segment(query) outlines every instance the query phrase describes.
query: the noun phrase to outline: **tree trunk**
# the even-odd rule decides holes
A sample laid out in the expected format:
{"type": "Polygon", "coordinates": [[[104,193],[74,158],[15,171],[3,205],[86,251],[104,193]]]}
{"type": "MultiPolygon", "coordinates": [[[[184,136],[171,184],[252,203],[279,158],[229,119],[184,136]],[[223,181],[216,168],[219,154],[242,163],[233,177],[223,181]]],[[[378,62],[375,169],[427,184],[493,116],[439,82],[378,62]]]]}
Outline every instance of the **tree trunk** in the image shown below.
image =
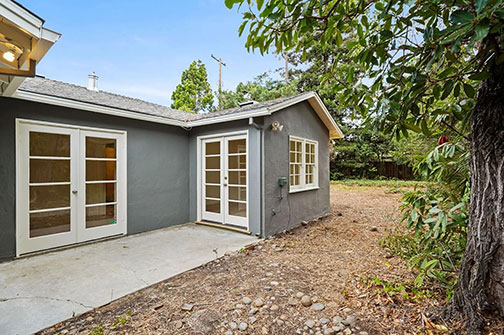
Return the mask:
{"type": "Polygon", "coordinates": [[[454,307],[463,313],[466,319],[467,334],[479,334],[484,324],[483,314],[492,313],[497,313],[504,317],[504,74],[500,69],[493,72],[493,76],[482,83],[479,89],[477,102],[472,114],[471,129],[471,152],[470,157],[471,187],[468,234],[466,250],[461,265],[458,284],[455,290],[454,301],[454,307]]]}

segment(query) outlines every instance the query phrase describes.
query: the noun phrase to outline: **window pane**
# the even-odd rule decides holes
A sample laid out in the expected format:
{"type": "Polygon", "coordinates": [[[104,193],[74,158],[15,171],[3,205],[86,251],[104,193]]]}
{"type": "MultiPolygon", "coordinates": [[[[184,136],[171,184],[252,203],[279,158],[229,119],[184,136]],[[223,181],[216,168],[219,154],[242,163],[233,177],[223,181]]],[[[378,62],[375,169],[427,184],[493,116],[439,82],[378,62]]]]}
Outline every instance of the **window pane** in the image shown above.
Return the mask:
{"type": "Polygon", "coordinates": [[[246,217],[246,203],[238,203],[229,201],[229,215],[244,217],[246,217]]]}
{"type": "Polygon", "coordinates": [[[70,157],[70,135],[35,132],[30,132],[29,136],[30,146],[30,156],[42,156],[65,157],[70,157]]]}
{"type": "Polygon", "coordinates": [[[207,157],[206,160],[206,169],[219,169],[220,167],[220,157],[207,157]]]}
{"type": "Polygon", "coordinates": [[[86,207],[86,228],[90,228],[108,225],[115,224],[117,223],[116,212],[116,205],[103,205],[105,206],[86,207]]]}
{"type": "Polygon", "coordinates": [[[229,161],[229,169],[246,169],[246,155],[239,155],[237,156],[230,156],[228,157],[229,161]]]}
{"type": "Polygon", "coordinates": [[[210,183],[219,184],[220,182],[220,171],[207,171],[206,174],[206,183],[210,183]]]}
{"type": "Polygon", "coordinates": [[[228,142],[228,152],[231,153],[246,153],[246,140],[244,139],[240,139],[242,140],[232,140],[228,142]]]}
{"type": "Polygon", "coordinates": [[[70,232],[70,210],[59,210],[61,211],[56,211],[40,213],[34,213],[30,214],[30,238],[65,232],[70,232]]]}
{"type": "Polygon", "coordinates": [[[229,187],[229,199],[232,200],[236,200],[245,201],[247,200],[246,187],[229,187]]]}
{"type": "Polygon", "coordinates": [[[214,200],[206,199],[206,211],[216,213],[220,213],[220,200],[214,200]]]}
{"type": "Polygon", "coordinates": [[[296,146],[295,145],[296,142],[291,140],[290,143],[290,151],[295,151],[296,146]]]}
{"type": "Polygon", "coordinates": [[[209,142],[211,143],[206,143],[206,155],[220,154],[220,142],[209,142]]]}
{"type": "Polygon", "coordinates": [[[301,152],[302,152],[302,142],[296,142],[296,151],[301,152]]]}
{"type": "Polygon", "coordinates": [[[116,180],[116,161],[86,161],[86,181],[116,180]]]}
{"type": "Polygon", "coordinates": [[[291,151],[290,156],[290,162],[293,163],[295,162],[296,158],[296,157],[295,153],[292,153],[291,151]]]}
{"type": "Polygon", "coordinates": [[[30,159],[30,183],[55,182],[70,182],[70,160],[57,160],[35,159],[30,159]]]}
{"type": "Polygon", "coordinates": [[[86,204],[92,204],[103,203],[116,202],[116,183],[101,183],[99,184],[86,184],[86,204]]]}
{"type": "Polygon", "coordinates": [[[206,189],[206,197],[212,198],[216,198],[219,199],[220,197],[220,186],[208,186],[207,184],[206,189]]]}
{"type": "Polygon", "coordinates": [[[86,137],[86,157],[95,158],[116,158],[116,139],[99,138],[91,137],[86,137]]]}
{"type": "Polygon", "coordinates": [[[246,185],[247,178],[246,173],[246,171],[230,171],[229,174],[229,184],[242,185],[246,185]]]}
{"type": "Polygon", "coordinates": [[[70,206],[70,185],[58,185],[54,186],[30,186],[30,210],[47,209],[53,208],[68,207],[70,206]]]}

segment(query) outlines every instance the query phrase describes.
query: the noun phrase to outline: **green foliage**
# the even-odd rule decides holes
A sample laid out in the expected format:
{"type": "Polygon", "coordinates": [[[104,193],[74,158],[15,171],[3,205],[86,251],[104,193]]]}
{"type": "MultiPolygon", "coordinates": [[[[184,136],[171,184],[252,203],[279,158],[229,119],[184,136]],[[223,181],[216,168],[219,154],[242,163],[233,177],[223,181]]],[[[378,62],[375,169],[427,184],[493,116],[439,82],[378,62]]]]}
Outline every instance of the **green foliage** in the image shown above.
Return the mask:
{"type": "Polygon", "coordinates": [[[263,73],[255,78],[253,81],[238,84],[234,91],[232,90],[223,90],[220,96],[222,109],[232,108],[237,107],[239,103],[251,100],[259,102],[294,95],[298,92],[297,85],[297,81],[293,81],[286,83],[283,81],[272,79],[269,73],[263,73]]]}
{"type": "MultiPolygon", "coordinates": [[[[301,52],[289,52],[289,62],[298,68],[290,71],[290,76],[294,78],[298,81],[298,91],[317,91],[329,111],[336,121],[340,124],[347,122],[349,118],[354,119],[360,118],[355,114],[355,109],[352,103],[346,104],[345,101],[348,98],[340,88],[347,87],[353,87],[358,83],[362,76],[362,72],[358,65],[353,62],[345,47],[334,44],[323,46],[317,39],[310,48],[301,52]],[[328,73],[332,75],[327,77],[328,73]]],[[[355,40],[355,36],[350,35],[345,38],[345,44],[351,43],[355,40]]]]}
{"type": "Polygon", "coordinates": [[[383,160],[393,148],[393,142],[388,138],[379,132],[361,127],[344,128],[345,138],[335,142],[333,150],[330,159],[331,180],[335,180],[349,177],[362,178],[373,178],[377,176],[376,169],[373,165],[374,162],[379,162],[383,160]]]}
{"type": "Polygon", "coordinates": [[[427,289],[420,288],[411,281],[405,281],[400,278],[396,278],[393,280],[386,280],[381,278],[377,276],[371,276],[369,277],[361,278],[361,281],[364,285],[374,287],[376,288],[377,293],[384,293],[388,299],[393,301],[393,297],[399,296],[406,300],[413,301],[417,301],[422,299],[432,297],[432,292],[427,289]]]}
{"type": "Polygon", "coordinates": [[[199,60],[191,63],[188,69],[183,72],[181,78],[181,83],[176,88],[171,97],[173,102],[171,107],[177,109],[195,113],[202,112],[208,112],[214,110],[213,103],[213,96],[209,82],[205,65],[199,60]]]}
{"type": "Polygon", "coordinates": [[[446,290],[448,298],[452,295],[458,268],[465,249],[468,217],[469,190],[467,159],[468,153],[464,146],[458,143],[446,143],[429,152],[417,165],[416,169],[427,178],[433,181],[429,188],[422,190],[416,189],[405,194],[402,205],[403,219],[410,231],[404,234],[390,234],[382,244],[392,252],[408,260],[411,267],[416,269],[418,273],[415,284],[420,287],[427,278],[441,283],[446,290]]]}
{"type": "Polygon", "coordinates": [[[335,180],[331,181],[331,184],[350,186],[389,187],[399,188],[410,187],[423,188],[427,187],[431,185],[431,183],[423,181],[398,180],[392,179],[381,179],[383,180],[375,179],[345,179],[341,180],[335,180]]]}
{"type": "MultiPolygon", "coordinates": [[[[398,137],[407,136],[410,131],[427,135],[443,121],[450,125],[465,120],[473,107],[477,84],[491,75],[493,67],[500,66],[504,62],[499,43],[503,28],[504,14],[502,0],[478,1],[474,4],[461,1],[433,0],[414,2],[378,0],[363,2],[351,0],[271,0],[267,2],[247,0],[227,0],[226,6],[240,5],[243,13],[243,22],[239,29],[239,34],[247,33],[246,48],[257,49],[264,53],[273,50],[279,53],[291,50],[305,54],[313,47],[319,45],[324,49],[334,45],[347,49],[343,57],[350,57],[362,72],[361,77],[367,79],[353,85],[336,85],[332,88],[346,98],[340,103],[355,109],[363,116],[372,119],[381,129],[398,137]],[[357,32],[355,40],[347,43],[347,37],[357,32]]],[[[331,69],[320,79],[325,82],[337,74],[331,69]]],[[[348,71],[348,78],[352,78],[357,69],[352,67],[348,71]]]]}

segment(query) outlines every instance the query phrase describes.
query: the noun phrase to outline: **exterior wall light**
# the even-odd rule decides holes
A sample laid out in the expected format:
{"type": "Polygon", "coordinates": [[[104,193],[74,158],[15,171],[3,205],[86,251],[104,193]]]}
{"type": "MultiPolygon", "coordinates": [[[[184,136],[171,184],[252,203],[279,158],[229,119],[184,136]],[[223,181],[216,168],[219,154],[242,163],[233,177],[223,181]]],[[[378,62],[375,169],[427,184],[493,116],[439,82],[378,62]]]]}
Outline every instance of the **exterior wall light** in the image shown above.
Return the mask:
{"type": "Polygon", "coordinates": [[[3,53],[3,58],[9,62],[13,62],[15,59],[15,54],[11,51],[7,51],[3,53]]]}
{"type": "Polygon", "coordinates": [[[283,127],[283,125],[281,125],[279,121],[278,122],[277,120],[272,122],[271,127],[273,131],[282,131],[283,127]]]}

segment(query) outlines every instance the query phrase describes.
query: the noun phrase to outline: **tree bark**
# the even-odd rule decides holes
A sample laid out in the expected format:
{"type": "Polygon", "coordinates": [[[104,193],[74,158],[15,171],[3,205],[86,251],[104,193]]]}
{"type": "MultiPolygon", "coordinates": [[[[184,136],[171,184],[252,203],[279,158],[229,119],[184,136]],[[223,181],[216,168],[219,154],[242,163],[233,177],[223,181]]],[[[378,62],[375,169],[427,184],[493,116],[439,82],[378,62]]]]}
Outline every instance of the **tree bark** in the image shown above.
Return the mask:
{"type": "Polygon", "coordinates": [[[454,307],[464,314],[466,321],[467,335],[481,334],[481,330],[484,325],[483,316],[488,313],[497,313],[504,318],[504,77],[503,70],[493,71],[492,77],[486,80],[480,85],[477,102],[472,114],[471,129],[471,152],[470,156],[471,188],[468,233],[466,250],[461,265],[458,282],[454,296],[454,307]]]}

